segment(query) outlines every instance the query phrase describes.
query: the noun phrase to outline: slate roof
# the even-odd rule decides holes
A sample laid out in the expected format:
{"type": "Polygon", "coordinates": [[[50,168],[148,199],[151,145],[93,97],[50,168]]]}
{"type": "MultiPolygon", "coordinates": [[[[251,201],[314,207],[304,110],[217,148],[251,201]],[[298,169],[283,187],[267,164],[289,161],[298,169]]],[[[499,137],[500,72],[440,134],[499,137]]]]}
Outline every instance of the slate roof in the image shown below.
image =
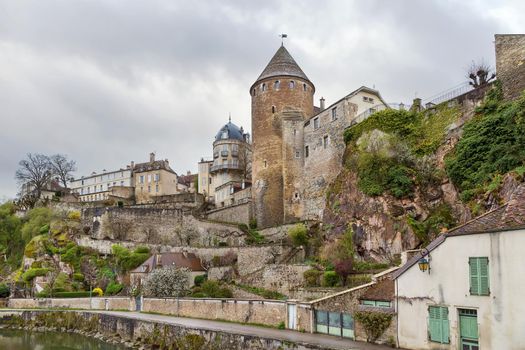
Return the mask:
{"type": "Polygon", "coordinates": [[[173,265],[177,267],[185,267],[195,272],[198,271],[206,271],[204,267],[202,266],[201,261],[195,254],[191,253],[181,253],[165,252],[167,253],[154,254],[148,258],[145,262],[135,269],[130,272],[137,273],[148,273],[157,268],[165,266],[169,266],[173,265]]]}
{"type": "Polygon", "coordinates": [[[281,46],[274,55],[266,67],[257,79],[254,84],[261,80],[272,77],[285,76],[291,76],[300,78],[310,82],[308,78],[285,47],[281,46]]]}
{"type": "MultiPolygon", "coordinates": [[[[430,243],[425,249],[424,253],[430,252],[440,245],[448,238],[465,235],[508,231],[512,230],[525,229],[525,185],[519,185],[516,189],[507,203],[443,234],[430,243]]],[[[403,266],[393,274],[394,279],[400,276],[411,267],[416,264],[423,254],[416,254],[403,266]]]]}
{"type": "Polygon", "coordinates": [[[392,301],[394,299],[395,295],[394,285],[394,281],[390,279],[385,279],[378,282],[369,288],[360,298],[362,300],[388,301],[392,301]]]}
{"type": "Polygon", "coordinates": [[[243,141],[245,140],[243,130],[234,124],[230,121],[222,127],[221,128],[216,135],[215,138],[216,141],[221,140],[230,139],[234,139],[238,140],[243,141]],[[224,132],[226,132],[226,138],[222,137],[224,132]]]}
{"type": "Polygon", "coordinates": [[[176,174],[171,168],[169,165],[168,161],[164,160],[154,160],[156,161],[136,164],[132,170],[136,173],[145,172],[155,170],[165,170],[170,172],[174,174],[176,174]]]}
{"type": "Polygon", "coordinates": [[[195,181],[195,180],[198,176],[198,174],[190,174],[188,175],[179,176],[178,178],[178,182],[187,186],[188,187],[190,187],[195,181]]]}

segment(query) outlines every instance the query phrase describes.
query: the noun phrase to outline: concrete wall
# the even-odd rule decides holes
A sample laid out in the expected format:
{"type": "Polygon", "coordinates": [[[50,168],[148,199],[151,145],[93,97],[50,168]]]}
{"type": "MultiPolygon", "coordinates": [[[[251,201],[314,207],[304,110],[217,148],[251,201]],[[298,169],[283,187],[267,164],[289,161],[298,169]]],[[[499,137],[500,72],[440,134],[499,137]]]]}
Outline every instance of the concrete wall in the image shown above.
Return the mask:
{"type": "Polygon", "coordinates": [[[252,206],[251,201],[249,202],[243,203],[229,206],[209,211],[206,214],[207,218],[211,220],[216,220],[225,222],[249,224],[250,220],[252,217],[252,206]]]}
{"type": "Polygon", "coordinates": [[[406,348],[437,349],[459,348],[459,325],[458,308],[477,309],[480,349],[520,349],[525,343],[525,334],[522,329],[525,322],[525,305],[519,301],[521,294],[525,289],[525,279],[521,278],[525,261],[523,251],[525,244],[525,230],[516,231],[449,237],[443,243],[430,253],[430,273],[422,273],[416,264],[397,279],[398,297],[398,311],[399,325],[398,329],[399,345],[406,348]],[[428,341],[428,309],[430,305],[447,306],[449,311],[450,333],[450,344],[441,345],[428,341]],[[489,257],[489,274],[490,296],[472,296],[469,291],[469,257],[489,257]]]}
{"type": "Polygon", "coordinates": [[[503,90],[505,98],[512,99],[518,98],[525,89],[525,34],[496,34],[495,37],[496,63],[496,70],[498,78],[502,83],[503,90]]]}

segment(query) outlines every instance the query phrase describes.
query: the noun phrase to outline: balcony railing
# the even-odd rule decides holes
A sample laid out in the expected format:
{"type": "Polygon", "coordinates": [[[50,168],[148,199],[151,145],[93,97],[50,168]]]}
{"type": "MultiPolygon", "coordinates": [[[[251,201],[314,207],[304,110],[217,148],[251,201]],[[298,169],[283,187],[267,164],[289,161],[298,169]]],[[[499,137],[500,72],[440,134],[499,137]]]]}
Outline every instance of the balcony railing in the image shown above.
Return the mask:
{"type": "Polygon", "coordinates": [[[221,151],[221,156],[223,157],[227,157],[228,155],[228,151],[223,151],[225,150],[221,151]]]}
{"type": "Polygon", "coordinates": [[[228,162],[230,163],[224,163],[216,165],[211,166],[210,171],[213,172],[221,170],[226,170],[230,169],[233,170],[237,170],[241,169],[241,166],[237,163],[232,163],[228,162]]]}
{"type": "Polygon", "coordinates": [[[231,153],[232,156],[234,157],[238,157],[238,151],[236,150],[232,150],[231,153]]]}

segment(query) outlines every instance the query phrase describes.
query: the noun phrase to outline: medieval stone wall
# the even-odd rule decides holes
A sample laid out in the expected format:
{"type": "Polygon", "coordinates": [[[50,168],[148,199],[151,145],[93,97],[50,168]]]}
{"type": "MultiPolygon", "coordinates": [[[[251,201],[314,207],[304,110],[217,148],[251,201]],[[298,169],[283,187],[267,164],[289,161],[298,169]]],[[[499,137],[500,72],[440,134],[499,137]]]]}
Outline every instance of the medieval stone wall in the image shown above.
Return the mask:
{"type": "Polygon", "coordinates": [[[502,83],[503,90],[505,98],[510,99],[518,98],[525,89],[525,34],[496,34],[495,37],[496,61],[496,70],[498,78],[502,83]]]}
{"type": "Polygon", "coordinates": [[[357,106],[346,99],[342,99],[339,103],[331,106],[305,123],[304,130],[304,148],[308,147],[308,156],[304,160],[303,186],[300,194],[303,211],[302,219],[311,220],[320,220],[326,204],[326,191],[328,187],[340,173],[343,167],[343,158],[346,147],[344,139],[344,130],[350,125],[352,120],[355,116],[357,106]],[[335,119],[332,115],[332,111],[335,107],[335,119]]]}
{"type": "Polygon", "coordinates": [[[245,224],[248,225],[252,216],[252,206],[251,202],[248,202],[229,206],[212,210],[206,213],[207,218],[211,220],[216,220],[225,222],[245,224]]]}

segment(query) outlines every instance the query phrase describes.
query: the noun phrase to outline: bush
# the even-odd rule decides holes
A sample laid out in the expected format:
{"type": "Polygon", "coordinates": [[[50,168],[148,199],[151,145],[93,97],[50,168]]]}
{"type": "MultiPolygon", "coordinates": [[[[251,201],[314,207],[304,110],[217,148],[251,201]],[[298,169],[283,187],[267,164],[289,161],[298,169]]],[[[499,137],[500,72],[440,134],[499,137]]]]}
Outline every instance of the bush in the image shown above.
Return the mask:
{"type": "Polygon", "coordinates": [[[189,290],[189,280],[190,270],[186,268],[180,268],[173,266],[167,266],[153,270],[144,280],[143,288],[145,296],[156,297],[181,297],[187,295],[189,290]]]}
{"type": "Polygon", "coordinates": [[[392,315],[390,314],[375,312],[357,312],[353,315],[357,321],[362,324],[365,331],[367,335],[367,342],[373,342],[382,335],[389,326],[392,319],[392,315]]]}
{"type": "Polygon", "coordinates": [[[296,246],[306,246],[308,243],[308,232],[307,228],[304,224],[300,223],[301,224],[297,224],[288,230],[288,235],[292,241],[292,243],[296,246]]]}
{"type": "Polygon", "coordinates": [[[21,275],[22,280],[26,282],[28,282],[32,281],[35,277],[40,276],[45,276],[49,271],[49,269],[45,268],[31,268],[27,270],[21,275]]]}
{"type": "Polygon", "coordinates": [[[118,267],[124,272],[131,270],[139,266],[150,257],[149,249],[146,247],[138,247],[132,252],[126,248],[119,245],[112,245],[112,251],[115,256],[118,267]]]}
{"type": "Polygon", "coordinates": [[[323,275],[323,281],[322,285],[325,287],[335,287],[340,281],[338,274],[334,271],[325,271],[323,275]]]}
{"type": "Polygon", "coordinates": [[[79,282],[83,282],[84,280],[84,275],[81,273],[74,273],[73,276],[73,280],[79,282]]]}
{"type": "Polygon", "coordinates": [[[124,287],[124,285],[111,281],[107,286],[105,290],[105,295],[115,295],[121,292],[124,287]]]}
{"type": "Polygon", "coordinates": [[[94,288],[92,292],[92,294],[100,296],[103,296],[103,292],[102,289],[97,287],[98,288],[94,288]]]}
{"type": "Polygon", "coordinates": [[[194,281],[195,286],[201,286],[207,279],[207,275],[197,275],[199,276],[195,276],[194,281]]]}
{"type": "Polygon", "coordinates": [[[0,298],[5,298],[9,297],[10,293],[10,288],[5,284],[0,284],[0,298]]]}
{"type": "Polygon", "coordinates": [[[81,217],[81,213],[78,211],[73,211],[68,214],[68,219],[74,221],[80,221],[81,217]]]}
{"type": "Polygon", "coordinates": [[[230,298],[234,297],[232,292],[228,287],[222,286],[216,281],[211,280],[207,280],[202,283],[200,290],[206,297],[215,298],[230,298]]]}
{"type": "Polygon", "coordinates": [[[285,329],[285,323],[286,322],[282,321],[277,325],[277,328],[281,330],[285,329]]]}
{"type": "MultiPolygon", "coordinates": [[[[78,298],[87,297],[91,296],[95,297],[99,296],[98,294],[94,292],[95,290],[91,293],[88,291],[65,292],[55,292],[52,294],[53,298],[78,298]]],[[[50,293],[46,291],[47,292],[41,292],[36,295],[39,297],[50,297],[50,293]]]]}
{"type": "Polygon", "coordinates": [[[46,207],[38,207],[30,210],[26,215],[27,221],[23,226],[21,232],[23,238],[27,242],[32,238],[42,233],[47,233],[49,230],[49,226],[54,216],[52,210],[46,207]]]}
{"type": "Polygon", "coordinates": [[[310,287],[314,287],[319,286],[320,282],[320,277],[322,274],[322,272],[316,269],[311,269],[306,271],[302,274],[305,280],[306,286],[310,287]]]}

